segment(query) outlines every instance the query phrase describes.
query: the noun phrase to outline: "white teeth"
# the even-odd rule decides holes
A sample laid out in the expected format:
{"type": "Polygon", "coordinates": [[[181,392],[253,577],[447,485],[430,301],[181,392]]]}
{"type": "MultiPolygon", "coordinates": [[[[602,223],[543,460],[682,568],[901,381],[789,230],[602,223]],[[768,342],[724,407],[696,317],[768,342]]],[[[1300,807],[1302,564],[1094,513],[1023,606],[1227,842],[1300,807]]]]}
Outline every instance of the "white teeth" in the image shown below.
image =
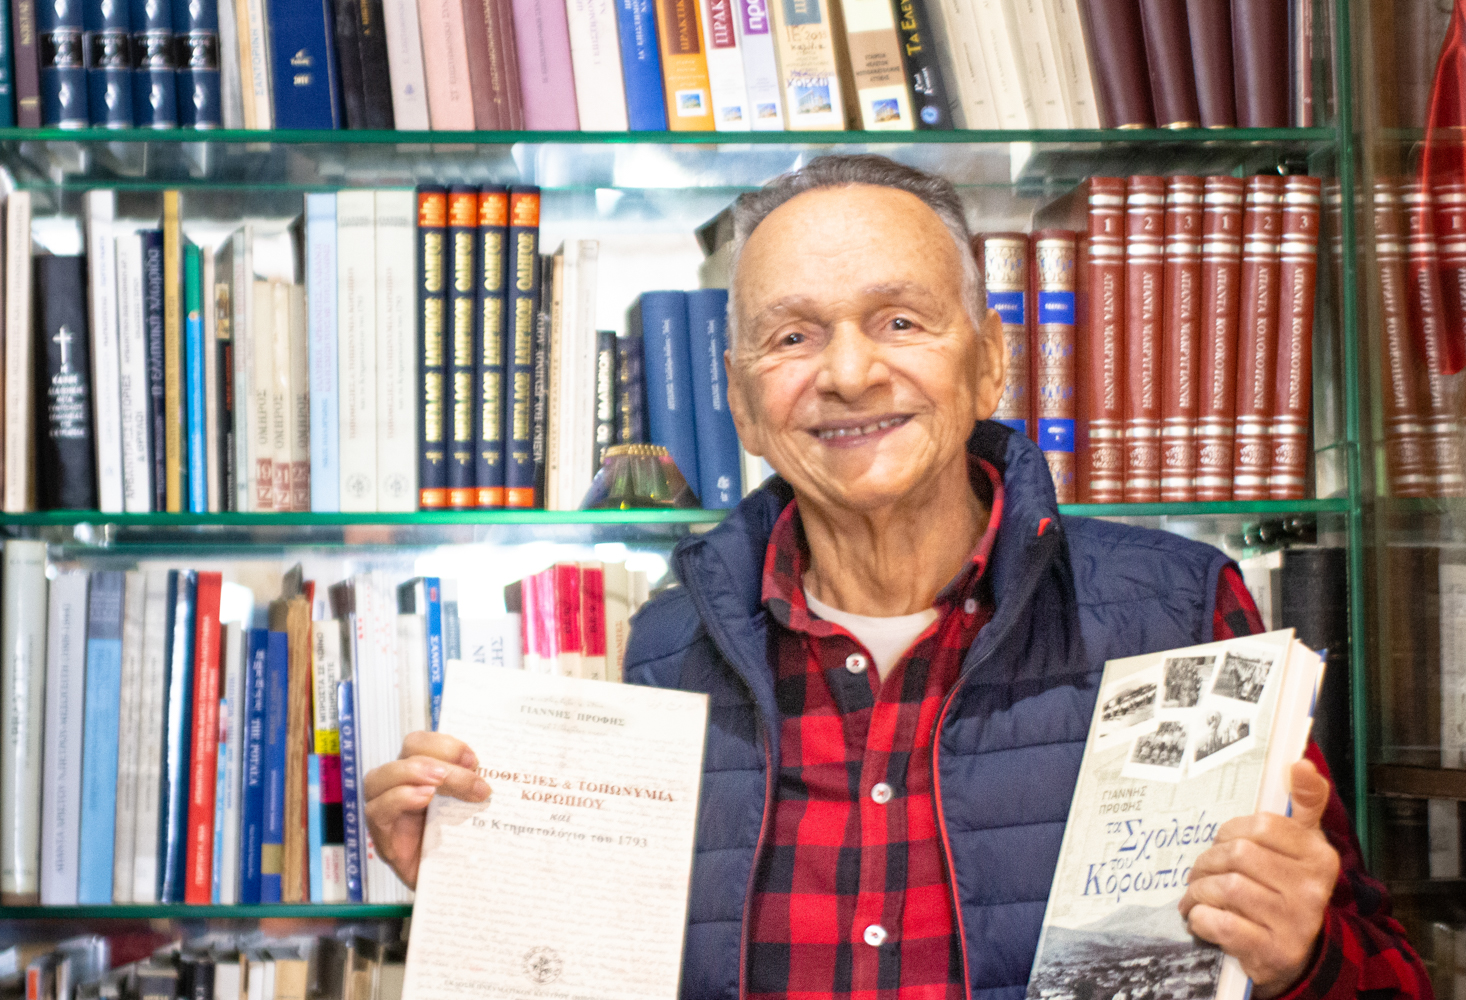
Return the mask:
{"type": "Polygon", "coordinates": [[[852,436],[872,434],[880,430],[886,429],[904,422],[905,417],[897,417],[883,420],[861,427],[821,430],[817,432],[817,436],[823,440],[852,436]]]}

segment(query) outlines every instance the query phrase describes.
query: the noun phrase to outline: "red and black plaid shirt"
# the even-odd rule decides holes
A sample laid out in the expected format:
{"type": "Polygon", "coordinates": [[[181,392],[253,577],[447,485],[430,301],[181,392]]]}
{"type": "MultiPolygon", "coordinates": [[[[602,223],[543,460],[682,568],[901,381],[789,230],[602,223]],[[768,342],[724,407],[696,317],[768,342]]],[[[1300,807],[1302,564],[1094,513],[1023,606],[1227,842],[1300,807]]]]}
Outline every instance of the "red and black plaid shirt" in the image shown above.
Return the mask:
{"type": "MultiPolygon", "coordinates": [[[[809,558],[794,501],[777,520],[766,551],[762,597],[771,617],[781,741],[772,829],[760,859],[747,931],[747,994],[750,1000],[848,998],[852,1000],[951,1000],[965,996],[961,943],[955,930],[950,883],[934,811],[931,743],[941,704],[957,678],[965,654],[995,608],[986,569],[1003,506],[1001,477],[983,461],[974,470],[974,487],[991,509],[988,529],[963,568],[934,601],[938,616],[882,681],[868,652],[847,630],[813,615],[806,604],[802,581],[809,558]]],[[[1323,821],[1324,832],[1341,855],[1342,869],[1314,966],[1285,1000],[1343,1000],[1362,990],[1383,990],[1380,996],[1429,997],[1425,973],[1390,913],[1386,891],[1366,873],[1342,803],[1335,793],[1323,821]]],[[[1213,627],[1216,640],[1261,632],[1264,626],[1239,573],[1229,566],[1219,575],[1213,627]]],[[[1318,749],[1310,745],[1309,758],[1328,774],[1318,749]]]]}

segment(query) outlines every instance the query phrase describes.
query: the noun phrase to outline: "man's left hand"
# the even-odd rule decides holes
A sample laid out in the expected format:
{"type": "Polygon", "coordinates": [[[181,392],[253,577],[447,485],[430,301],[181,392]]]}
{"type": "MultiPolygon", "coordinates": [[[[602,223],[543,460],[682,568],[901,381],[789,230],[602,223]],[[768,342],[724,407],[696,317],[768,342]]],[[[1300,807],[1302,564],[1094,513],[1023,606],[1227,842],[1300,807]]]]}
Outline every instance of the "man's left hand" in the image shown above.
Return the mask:
{"type": "Polygon", "coordinates": [[[1238,959],[1254,983],[1252,996],[1261,1000],[1279,996],[1298,981],[1310,965],[1340,868],[1340,858],[1319,827],[1330,797],[1330,786],[1309,760],[1294,763],[1291,772],[1292,817],[1262,813],[1231,819],[1220,827],[1213,845],[1196,859],[1189,876],[1189,887],[1178,906],[1192,933],[1221,947],[1226,953],[1238,959]]]}

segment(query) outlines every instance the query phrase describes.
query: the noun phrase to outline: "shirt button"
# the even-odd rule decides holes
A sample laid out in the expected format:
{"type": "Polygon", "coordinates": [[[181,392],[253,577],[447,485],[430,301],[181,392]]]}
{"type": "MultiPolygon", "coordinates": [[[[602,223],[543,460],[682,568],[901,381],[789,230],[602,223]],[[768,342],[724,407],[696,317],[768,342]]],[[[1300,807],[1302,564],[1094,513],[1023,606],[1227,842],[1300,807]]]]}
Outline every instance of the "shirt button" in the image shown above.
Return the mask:
{"type": "Polygon", "coordinates": [[[878,924],[871,924],[865,930],[863,936],[864,942],[873,947],[880,947],[886,940],[888,936],[886,929],[878,924]]]}
{"type": "Polygon", "coordinates": [[[868,660],[862,653],[853,653],[846,658],[845,663],[846,669],[853,674],[862,674],[868,667],[868,660]]]}
{"type": "Polygon", "coordinates": [[[893,788],[887,783],[881,782],[874,785],[871,791],[871,797],[874,802],[880,805],[883,805],[889,802],[893,796],[893,788]]]}
{"type": "Polygon", "coordinates": [[[975,614],[978,606],[976,600],[972,598],[968,598],[964,604],[964,612],[969,615],[975,614]]]}

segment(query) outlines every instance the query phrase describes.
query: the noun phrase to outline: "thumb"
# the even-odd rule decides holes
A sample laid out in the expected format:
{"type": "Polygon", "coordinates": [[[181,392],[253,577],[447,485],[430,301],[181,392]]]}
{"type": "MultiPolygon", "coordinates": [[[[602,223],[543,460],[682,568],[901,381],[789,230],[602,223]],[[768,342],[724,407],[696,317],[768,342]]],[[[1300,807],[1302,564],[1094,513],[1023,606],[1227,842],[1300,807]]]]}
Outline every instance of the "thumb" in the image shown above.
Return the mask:
{"type": "Polygon", "coordinates": [[[1305,759],[1293,764],[1290,773],[1290,790],[1292,810],[1292,818],[1309,828],[1318,828],[1330,798],[1330,784],[1318,771],[1312,762],[1305,759]]]}

